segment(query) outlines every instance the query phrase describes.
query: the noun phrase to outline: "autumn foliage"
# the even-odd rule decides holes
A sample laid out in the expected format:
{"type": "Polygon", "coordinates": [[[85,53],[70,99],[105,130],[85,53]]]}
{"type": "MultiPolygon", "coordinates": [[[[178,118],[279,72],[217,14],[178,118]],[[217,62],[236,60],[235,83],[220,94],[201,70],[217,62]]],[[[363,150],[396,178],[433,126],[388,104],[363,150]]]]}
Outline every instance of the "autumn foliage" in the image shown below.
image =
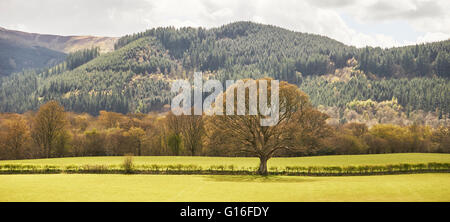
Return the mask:
{"type": "MultiPolygon", "coordinates": [[[[97,116],[67,112],[56,102],[52,101],[45,104],[36,112],[29,112],[22,114],[12,114],[8,113],[0,114],[0,159],[14,159],[83,156],[122,156],[126,154],[138,155],[193,155],[216,156],[256,156],[253,152],[235,152],[239,149],[245,150],[244,142],[240,143],[238,139],[249,134],[240,135],[236,128],[217,126],[232,126],[225,124],[230,120],[213,117],[197,116],[193,118],[189,116],[174,116],[170,114],[153,113],[143,114],[125,114],[103,111],[97,116]]],[[[269,138],[267,144],[281,144],[285,147],[270,151],[270,156],[299,156],[314,155],[418,152],[441,152],[450,153],[450,132],[448,126],[433,127],[415,124],[402,126],[396,125],[379,124],[368,127],[362,123],[351,123],[336,125],[326,125],[324,121],[326,116],[308,105],[304,112],[293,115],[281,128],[274,127],[272,135],[292,139],[276,141],[269,138]]],[[[242,122],[237,122],[241,128],[247,126],[242,122]]],[[[257,125],[249,125],[247,131],[257,125]]],[[[300,90],[297,95],[303,95],[300,90]]]]}

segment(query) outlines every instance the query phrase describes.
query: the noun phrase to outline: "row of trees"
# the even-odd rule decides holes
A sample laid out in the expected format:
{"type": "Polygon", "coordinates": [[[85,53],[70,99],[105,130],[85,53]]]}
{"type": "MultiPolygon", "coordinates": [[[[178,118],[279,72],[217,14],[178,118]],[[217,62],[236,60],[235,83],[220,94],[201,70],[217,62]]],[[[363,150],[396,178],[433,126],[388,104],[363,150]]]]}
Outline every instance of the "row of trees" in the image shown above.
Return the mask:
{"type": "MultiPolygon", "coordinates": [[[[51,102],[42,107],[39,113],[13,114],[2,114],[0,128],[0,159],[9,159],[72,156],[113,155],[123,155],[129,153],[136,155],[200,155],[223,156],[249,156],[245,152],[235,153],[232,147],[242,145],[241,137],[246,135],[231,131],[244,131],[237,128],[229,128],[207,125],[207,118],[199,116],[175,116],[171,114],[160,116],[156,114],[131,114],[125,115],[112,112],[103,112],[97,118],[86,114],[77,114],[69,112],[63,112],[56,114],[62,108],[51,102]],[[51,124],[44,126],[43,122],[49,118],[54,118],[51,124]],[[210,127],[215,127],[214,134],[210,127]],[[56,115],[50,115],[47,111],[56,115]]],[[[298,150],[293,153],[277,151],[276,155],[289,156],[378,153],[405,152],[449,152],[450,133],[448,127],[442,126],[435,128],[415,124],[408,126],[402,126],[390,124],[377,124],[369,128],[363,123],[352,122],[344,124],[330,126],[329,130],[324,138],[311,143],[303,150],[298,150]]],[[[297,134],[303,133],[303,137],[296,137],[295,143],[305,138],[313,138],[303,130],[297,134]]]]}
{"type": "MultiPolygon", "coordinates": [[[[275,126],[261,126],[260,121],[265,115],[231,115],[203,116],[163,114],[154,113],[144,114],[124,114],[103,111],[96,117],[86,114],[78,114],[65,111],[55,100],[42,105],[37,113],[29,112],[22,114],[0,114],[0,159],[76,156],[95,156],[132,154],[137,155],[196,155],[219,156],[257,156],[261,161],[259,171],[262,175],[267,172],[267,160],[274,156],[290,156],[404,152],[450,152],[450,137],[448,125],[435,128],[415,124],[408,126],[384,125],[374,125],[369,128],[364,124],[358,123],[331,125],[327,124],[328,115],[316,110],[309,101],[307,95],[292,84],[280,82],[280,109],[283,110],[275,126]]],[[[228,91],[222,96],[226,97],[228,91]]]]}
{"type": "Polygon", "coordinates": [[[318,109],[330,116],[327,122],[331,125],[336,125],[354,122],[364,123],[369,127],[380,124],[391,124],[403,126],[412,125],[412,124],[427,125],[434,128],[450,125],[450,117],[447,115],[441,115],[442,113],[438,111],[436,112],[427,112],[420,110],[415,110],[408,113],[398,102],[395,96],[393,99],[380,102],[377,102],[370,99],[366,100],[354,100],[348,103],[344,108],[319,106],[318,109]]]}
{"type": "Polygon", "coordinates": [[[448,127],[441,126],[434,129],[428,126],[414,124],[409,126],[401,126],[389,124],[381,124],[375,125],[369,129],[365,124],[359,123],[348,123],[343,125],[335,126],[335,132],[334,136],[325,139],[322,146],[316,153],[320,155],[349,154],[370,154],[391,153],[414,152],[442,152],[446,153],[450,152],[450,132],[448,127]]]}

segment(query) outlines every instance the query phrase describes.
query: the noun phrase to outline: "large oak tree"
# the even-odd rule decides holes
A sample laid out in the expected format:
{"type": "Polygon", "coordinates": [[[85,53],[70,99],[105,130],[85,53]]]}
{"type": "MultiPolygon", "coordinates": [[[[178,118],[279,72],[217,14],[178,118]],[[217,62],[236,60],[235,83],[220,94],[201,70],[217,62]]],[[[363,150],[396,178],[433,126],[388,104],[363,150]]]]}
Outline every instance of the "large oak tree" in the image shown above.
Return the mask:
{"type": "MultiPolygon", "coordinates": [[[[329,135],[329,128],[325,121],[328,117],[327,115],[315,110],[309,101],[307,95],[296,86],[283,81],[279,83],[279,108],[280,112],[278,121],[272,126],[262,126],[260,120],[266,118],[259,111],[257,115],[215,115],[208,119],[208,130],[209,134],[219,135],[223,136],[222,144],[218,143],[213,145],[231,147],[236,152],[241,152],[249,155],[258,157],[260,161],[258,173],[264,175],[268,175],[267,165],[267,161],[272,157],[280,150],[296,151],[310,148],[316,144],[317,140],[329,135]]],[[[226,106],[226,95],[232,88],[231,86],[223,95],[224,107],[226,106]]],[[[267,95],[271,95],[270,84],[268,84],[267,95]]],[[[248,98],[248,87],[246,90],[246,101],[248,98]]],[[[269,97],[266,101],[271,101],[269,97]]],[[[248,110],[248,100],[246,103],[248,110]]],[[[260,85],[257,79],[257,85],[260,85]]]]}

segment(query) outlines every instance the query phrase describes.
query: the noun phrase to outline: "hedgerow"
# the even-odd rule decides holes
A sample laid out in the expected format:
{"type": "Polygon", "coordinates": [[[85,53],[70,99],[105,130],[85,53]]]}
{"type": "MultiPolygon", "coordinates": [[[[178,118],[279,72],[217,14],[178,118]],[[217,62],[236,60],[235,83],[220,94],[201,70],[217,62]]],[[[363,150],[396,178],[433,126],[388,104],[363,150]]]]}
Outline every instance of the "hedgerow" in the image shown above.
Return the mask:
{"type": "MultiPolygon", "coordinates": [[[[136,165],[129,163],[118,165],[67,165],[63,166],[59,165],[5,164],[0,164],[0,174],[53,174],[57,173],[78,174],[94,173],[103,174],[127,174],[131,173],[140,174],[194,174],[213,175],[217,174],[226,175],[255,175],[258,167],[238,167],[234,165],[212,165],[206,168],[193,164],[186,165],[184,164],[166,165],[156,164],[146,164],[136,165]]],[[[364,175],[398,174],[417,173],[450,172],[450,163],[443,163],[432,162],[428,163],[423,163],[411,164],[407,163],[380,165],[320,166],[297,166],[275,167],[270,167],[269,174],[274,175],[293,175],[316,176],[341,176],[364,175]]]]}

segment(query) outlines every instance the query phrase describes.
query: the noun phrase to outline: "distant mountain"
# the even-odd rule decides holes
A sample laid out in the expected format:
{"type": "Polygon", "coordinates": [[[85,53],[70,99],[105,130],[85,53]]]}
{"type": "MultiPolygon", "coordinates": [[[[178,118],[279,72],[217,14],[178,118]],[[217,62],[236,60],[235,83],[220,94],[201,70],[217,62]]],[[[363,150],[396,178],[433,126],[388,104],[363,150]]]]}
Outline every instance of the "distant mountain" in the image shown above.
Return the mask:
{"type": "Polygon", "coordinates": [[[5,76],[11,73],[21,71],[25,69],[41,68],[55,65],[61,62],[65,58],[66,54],[40,46],[33,46],[22,44],[12,41],[8,39],[4,39],[0,38],[0,76],[5,76]]]}
{"type": "Polygon", "coordinates": [[[99,47],[101,53],[109,52],[114,50],[114,45],[118,38],[114,37],[106,37],[84,36],[66,36],[43,34],[30,33],[19,31],[5,29],[0,27],[0,39],[5,39],[15,43],[20,44],[31,46],[38,46],[66,53],[74,52],[79,50],[84,49],[95,47],[99,47]]]}
{"type": "Polygon", "coordinates": [[[122,37],[114,44],[115,51],[95,57],[91,56],[87,59],[80,58],[75,60],[89,62],[72,69],[67,69],[67,62],[47,70],[17,74],[0,80],[0,111],[21,112],[38,108],[40,104],[53,99],[60,101],[67,110],[97,114],[101,109],[125,113],[157,111],[170,102],[169,84],[174,79],[181,78],[188,79],[192,78],[194,71],[202,71],[207,77],[222,80],[230,79],[270,77],[291,82],[298,85],[308,93],[315,105],[344,106],[353,99],[364,100],[371,99],[376,101],[389,100],[396,97],[401,105],[411,110],[421,109],[429,111],[438,109],[450,113],[449,69],[450,41],[387,49],[369,47],[360,49],[349,46],[324,36],[291,31],[279,27],[248,22],[235,22],[221,27],[209,29],[197,28],[155,28],[139,33],[122,37]],[[402,79],[392,82],[388,79],[402,79]],[[410,84],[408,79],[415,78],[410,84]]]}
{"type": "Polygon", "coordinates": [[[0,75],[8,75],[14,72],[18,72],[24,69],[49,67],[58,64],[64,59],[66,54],[80,50],[95,47],[99,47],[101,52],[109,52],[114,50],[114,45],[118,38],[104,37],[82,36],[66,36],[50,35],[30,33],[5,29],[0,27],[0,75]]]}

